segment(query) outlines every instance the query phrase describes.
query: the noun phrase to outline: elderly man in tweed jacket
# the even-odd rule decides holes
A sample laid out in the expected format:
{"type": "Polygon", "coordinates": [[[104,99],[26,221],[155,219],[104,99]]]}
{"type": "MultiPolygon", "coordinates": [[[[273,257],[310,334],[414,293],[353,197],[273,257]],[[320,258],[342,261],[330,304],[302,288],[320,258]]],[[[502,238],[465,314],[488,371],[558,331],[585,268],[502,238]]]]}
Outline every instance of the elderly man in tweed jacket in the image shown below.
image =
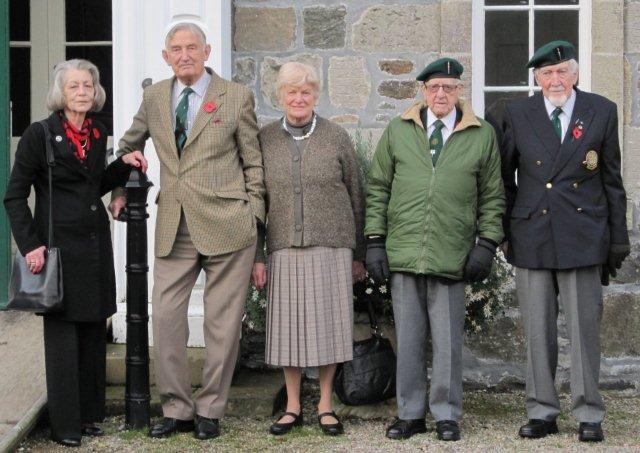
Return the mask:
{"type": "MultiPolygon", "coordinates": [[[[175,76],[145,88],[142,104],[130,127],[118,144],[122,153],[143,149],[146,140],[151,137],[161,164],[155,244],[154,284],[152,302],[156,382],[162,400],[164,421],[150,430],[150,437],[166,437],[176,432],[195,430],[196,438],[205,439],[219,436],[219,419],[224,412],[239,345],[243,308],[256,246],[256,223],[264,221],[264,191],[262,161],[258,140],[253,94],[247,87],[224,80],[203,65],[210,53],[203,31],[192,23],[179,23],[167,35],[163,58],[173,69],[175,76]],[[204,299],[206,356],[202,380],[203,386],[194,401],[192,397],[186,347],[188,336],[187,311],[191,291],[201,270],[206,274],[204,299]]],[[[123,201],[119,197],[112,202],[112,212],[116,215],[123,201]]]]}

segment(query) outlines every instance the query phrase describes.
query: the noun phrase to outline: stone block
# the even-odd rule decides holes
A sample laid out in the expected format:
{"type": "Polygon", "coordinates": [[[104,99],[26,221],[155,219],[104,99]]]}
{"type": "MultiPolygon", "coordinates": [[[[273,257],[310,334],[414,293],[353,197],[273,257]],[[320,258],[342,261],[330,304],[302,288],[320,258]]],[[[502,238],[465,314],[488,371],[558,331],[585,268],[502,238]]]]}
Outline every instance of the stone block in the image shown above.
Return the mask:
{"type": "Polygon", "coordinates": [[[625,1],[624,22],[624,35],[625,41],[624,50],[628,53],[635,53],[640,52],[640,2],[635,2],[625,1]]]}
{"type": "Polygon", "coordinates": [[[592,52],[613,53],[622,54],[624,46],[624,39],[623,32],[624,28],[623,13],[623,4],[622,0],[609,1],[595,0],[592,4],[592,52]]]}
{"type": "Polygon", "coordinates": [[[619,116],[623,116],[621,110],[623,103],[623,96],[624,92],[623,85],[624,81],[623,66],[623,58],[621,53],[617,55],[597,53],[593,53],[591,63],[592,77],[591,90],[606,97],[617,104],[619,108],[619,116]]]}
{"type": "Polygon", "coordinates": [[[472,1],[461,1],[441,0],[441,53],[444,55],[450,53],[471,53],[472,34],[472,1]]]}
{"type": "Polygon", "coordinates": [[[633,106],[632,71],[628,56],[624,55],[623,65],[624,73],[624,96],[623,115],[624,115],[620,124],[629,125],[632,121],[633,110],[633,106]]]}
{"type": "Polygon", "coordinates": [[[367,105],[371,91],[371,78],[366,66],[366,62],[364,58],[360,57],[332,57],[330,61],[328,72],[328,78],[329,96],[332,104],[337,107],[348,108],[363,108],[367,105]]]}
{"type": "Polygon", "coordinates": [[[503,316],[490,321],[480,334],[471,333],[466,335],[465,343],[476,357],[484,359],[496,359],[502,362],[510,362],[523,363],[526,359],[526,347],[524,331],[522,322],[519,316],[503,316]]]}
{"type": "Polygon", "coordinates": [[[436,52],[440,50],[440,6],[437,2],[432,4],[402,5],[379,5],[368,8],[364,11],[359,19],[353,26],[352,45],[355,50],[370,53],[393,52],[436,52]]]}
{"type": "Polygon", "coordinates": [[[329,119],[335,123],[342,125],[354,125],[358,124],[359,120],[359,116],[358,115],[350,114],[345,114],[341,115],[338,115],[330,117],[329,119]]]}
{"type": "Polygon", "coordinates": [[[378,65],[381,71],[394,75],[407,74],[414,70],[414,64],[411,60],[399,59],[395,59],[393,60],[382,60],[378,61],[378,65]]]}
{"type": "Polygon", "coordinates": [[[256,64],[254,58],[239,58],[234,60],[234,70],[233,81],[237,82],[244,85],[251,85],[255,82],[256,76],[256,64]]]}
{"type": "Polygon", "coordinates": [[[605,294],[601,330],[602,357],[615,357],[636,356],[640,355],[640,287],[636,285],[619,285],[623,288],[619,290],[614,286],[605,294]]]}
{"type": "Polygon", "coordinates": [[[413,80],[387,80],[380,83],[377,90],[380,95],[390,98],[397,99],[411,99],[415,97],[418,91],[418,82],[413,80]]]}
{"type": "Polygon", "coordinates": [[[330,7],[318,6],[309,7],[303,9],[303,38],[304,46],[309,48],[326,49],[332,49],[344,47],[346,35],[346,17],[347,11],[344,5],[330,7]]]}
{"type": "Polygon", "coordinates": [[[235,9],[234,20],[234,42],[236,51],[284,51],[292,49],[295,43],[296,23],[295,8],[245,7],[239,7],[235,9]]]}
{"type": "Polygon", "coordinates": [[[277,57],[265,57],[261,66],[260,89],[267,104],[274,108],[278,109],[279,105],[275,88],[275,84],[280,67],[285,63],[289,61],[296,61],[313,66],[316,70],[322,87],[323,83],[322,59],[319,55],[306,54],[299,54],[288,57],[277,58],[277,57]]]}
{"type": "Polygon", "coordinates": [[[623,154],[623,179],[628,195],[632,196],[640,194],[640,128],[636,127],[626,126],[624,129],[623,154]]]}

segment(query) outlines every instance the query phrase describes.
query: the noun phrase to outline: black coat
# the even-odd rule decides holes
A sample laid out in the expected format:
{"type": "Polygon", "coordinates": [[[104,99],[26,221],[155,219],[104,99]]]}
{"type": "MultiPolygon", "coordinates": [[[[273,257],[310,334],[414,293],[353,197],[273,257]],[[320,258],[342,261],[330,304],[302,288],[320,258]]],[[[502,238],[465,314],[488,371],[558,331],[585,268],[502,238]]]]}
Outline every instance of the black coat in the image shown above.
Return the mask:
{"type": "MultiPolygon", "coordinates": [[[[109,217],[100,197],[126,181],[131,168],[118,158],[105,170],[107,132],[103,125],[94,120],[93,125],[100,137],[92,136],[92,142],[84,166],[75,156],[69,145],[58,113],[54,113],[46,119],[51,133],[56,165],[52,168],[53,190],[53,245],[60,248],[63,272],[64,312],[50,316],[70,321],[83,322],[97,322],[105,319],[116,311],[115,298],[115,279],[109,217]]],[[[47,243],[49,194],[46,152],[43,127],[35,122],[27,128],[19,141],[14,164],[4,200],[12,231],[19,250],[24,255],[47,243]],[[35,189],[35,208],[33,216],[27,202],[32,185],[35,189]]]]}
{"type": "Polygon", "coordinates": [[[618,137],[617,107],[614,103],[601,96],[576,90],[577,96],[567,132],[561,145],[546,111],[542,94],[538,93],[527,99],[518,100],[508,104],[505,110],[503,127],[504,133],[501,147],[503,174],[507,199],[507,238],[509,242],[508,261],[519,267],[534,269],[569,269],[600,264],[605,261],[611,244],[629,244],[626,222],[626,196],[620,172],[620,151],[618,137]],[[587,163],[587,152],[591,158],[597,154],[597,167],[589,169],[587,163]]]}

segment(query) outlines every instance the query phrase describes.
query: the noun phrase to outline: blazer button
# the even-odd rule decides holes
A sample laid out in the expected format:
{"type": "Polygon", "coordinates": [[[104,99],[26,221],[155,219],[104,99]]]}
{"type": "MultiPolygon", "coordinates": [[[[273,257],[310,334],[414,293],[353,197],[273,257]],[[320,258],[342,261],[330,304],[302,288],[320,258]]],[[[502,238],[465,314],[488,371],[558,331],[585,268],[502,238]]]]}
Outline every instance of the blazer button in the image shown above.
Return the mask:
{"type": "Polygon", "coordinates": [[[551,182],[549,182],[546,184],[546,188],[548,189],[551,189],[553,186],[551,182]]]}
{"type": "Polygon", "coordinates": [[[300,224],[296,224],[295,227],[296,231],[300,231],[302,230],[302,226],[300,224]]]}
{"type": "Polygon", "coordinates": [[[297,155],[293,157],[293,160],[294,162],[298,162],[300,158],[299,157],[298,155],[297,155]]]}
{"type": "Polygon", "coordinates": [[[97,210],[97,206],[95,204],[91,204],[90,207],[90,208],[92,211],[96,211],[97,210]]]}
{"type": "Polygon", "coordinates": [[[542,212],[543,215],[545,215],[549,212],[548,211],[547,209],[543,209],[542,212]]]}
{"type": "Polygon", "coordinates": [[[580,207],[575,210],[579,213],[583,212],[583,208],[580,208],[580,207]]]}
{"type": "Polygon", "coordinates": [[[579,185],[577,182],[574,182],[572,185],[574,189],[577,189],[579,185]]]}
{"type": "Polygon", "coordinates": [[[300,187],[296,187],[295,186],[294,191],[296,194],[300,194],[301,193],[301,189],[300,187]]]}
{"type": "Polygon", "coordinates": [[[542,161],[538,160],[537,159],[536,164],[537,166],[541,166],[542,165],[542,161]]]}

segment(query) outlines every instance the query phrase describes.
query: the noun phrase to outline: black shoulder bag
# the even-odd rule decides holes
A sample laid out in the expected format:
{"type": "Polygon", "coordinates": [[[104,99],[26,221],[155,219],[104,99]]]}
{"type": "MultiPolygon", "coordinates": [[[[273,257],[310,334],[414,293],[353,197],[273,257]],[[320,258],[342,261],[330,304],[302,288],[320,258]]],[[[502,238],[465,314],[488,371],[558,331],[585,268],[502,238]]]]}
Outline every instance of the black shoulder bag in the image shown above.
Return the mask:
{"type": "Polygon", "coordinates": [[[334,379],[334,390],[343,404],[353,406],[377,403],[395,397],[396,357],[389,340],[382,337],[373,308],[371,298],[367,302],[372,337],[365,340],[354,342],[353,349],[353,359],[341,365],[334,379]]]}
{"type": "Polygon", "coordinates": [[[59,249],[53,246],[52,203],[53,194],[52,185],[52,168],[55,164],[50,132],[46,121],[39,122],[44,127],[48,172],[49,199],[48,238],[48,246],[45,252],[45,263],[41,271],[37,275],[31,272],[24,256],[19,253],[16,254],[13,265],[9,291],[9,301],[6,307],[7,310],[25,311],[36,313],[47,313],[63,311],[63,302],[62,267],[59,249]]]}

